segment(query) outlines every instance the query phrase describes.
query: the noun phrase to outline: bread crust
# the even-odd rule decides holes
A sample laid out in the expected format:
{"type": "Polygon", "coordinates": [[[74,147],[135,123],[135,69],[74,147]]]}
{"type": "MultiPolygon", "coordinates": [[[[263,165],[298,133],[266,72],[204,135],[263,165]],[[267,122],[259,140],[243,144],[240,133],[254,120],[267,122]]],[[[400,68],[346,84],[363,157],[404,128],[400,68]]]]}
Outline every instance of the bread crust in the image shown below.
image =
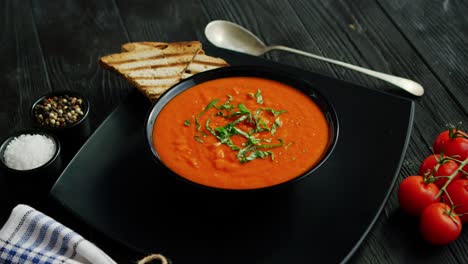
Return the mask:
{"type": "Polygon", "coordinates": [[[229,64],[221,58],[217,58],[206,55],[202,49],[201,43],[197,41],[172,42],[171,43],[161,42],[136,42],[126,43],[121,46],[122,52],[101,57],[100,64],[104,67],[115,71],[122,75],[148,98],[152,101],[157,100],[161,94],[183,79],[203,71],[228,66],[229,64]]]}

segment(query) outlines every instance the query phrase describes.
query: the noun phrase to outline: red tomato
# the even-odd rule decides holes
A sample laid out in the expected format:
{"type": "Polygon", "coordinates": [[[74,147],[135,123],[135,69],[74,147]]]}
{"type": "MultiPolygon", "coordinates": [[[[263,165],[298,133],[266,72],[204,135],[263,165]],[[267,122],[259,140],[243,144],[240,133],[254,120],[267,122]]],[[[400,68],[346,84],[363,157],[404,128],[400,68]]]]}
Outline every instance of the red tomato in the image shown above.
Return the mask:
{"type": "MultiPolygon", "coordinates": [[[[449,176],[451,175],[460,168],[458,163],[452,160],[441,158],[439,153],[434,155],[428,156],[421,164],[419,172],[420,175],[424,175],[429,172],[433,176],[437,178],[439,176],[449,176]],[[436,168],[437,165],[437,170],[436,168]]],[[[440,189],[445,184],[448,178],[440,177],[434,182],[440,189]]],[[[460,172],[455,176],[455,180],[456,179],[460,178],[460,172]]]]}
{"type": "Polygon", "coordinates": [[[410,176],[405,179],[401,182],[398,192],[398,197],[401,208],[406,212],[411,215],[415,216],[419,216],[425,208],[429,205],[440,201],[440,197],[436,198],[436,196],[439,192],[439,188],[435,184],[431,183],[424,183],[423,176],[410,176]]]}
{"type": "MultiPolygon", "coordinates": [[[[449,185],[446,190],[448,193],[454,206],[456,206],[454,210],[457,214],[462,214],[467,213],[467,214],[459,216],[463,223],[468,223],[468,184],[468,180],[464,180],[458,180],[452,181],[449,185]]],[[[444,194],[444,201],[449,204],[450,201],[446,194],[444,194]]]]}
{"type": "Polygon", "coordinates": [[[455,139],[447,141],[445,144],[444,153],[448,156],[452,156],[462,161],[468,158],[468,139],[466,138],[455,138],[455,139]]]}
{"type": "Polygon", "coordinates": [[[428,242],[435,245],[444,245],[449,243],[455,240],[461,234],[462,224],[459,217],[451,212],[451,208],[447,204],[441,203],[433,203],[424,209],[421,215],[420,224],[420,231],[424,239],[428,242]]]}
{"type": "Polygon", "coordinates": [[[440,154],[435,154],[429,156],[424,159],[420,166],[419,173],[419,175],[426,175],[426,173],[428,173],[432,172],[433,168],[439,163],[440,158],[440,154]]]}
{"type": "Polygon", "coordinates": [[[438,154],[443,151],[446,156],[458,156],[457,159],[464,160],[468,158],[468,134],[463,131],[455,129],[450,129],[445,131],[444,131],[438,135],[433,145],[434,152],[438,154]]]}

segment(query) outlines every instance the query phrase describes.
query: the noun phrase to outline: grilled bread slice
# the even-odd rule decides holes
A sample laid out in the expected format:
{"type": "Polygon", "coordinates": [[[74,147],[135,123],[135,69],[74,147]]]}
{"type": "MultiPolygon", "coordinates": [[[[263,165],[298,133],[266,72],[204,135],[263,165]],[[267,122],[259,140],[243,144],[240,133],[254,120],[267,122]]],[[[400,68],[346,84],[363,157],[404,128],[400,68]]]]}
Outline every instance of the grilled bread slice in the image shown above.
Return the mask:
{"type": "MultiPolygon", "coordinates": [[[[182,79],[188,78],[193,75],[204,71],[222,67],[229,66],[229,64],[224,60],[220,58],[213,57],[206,55],[202,49],[195,56],[192,61],[184,71],[182,75],[182,79]]],[[[146,50],[159,47],[161,45],[167,44],[168,43],[154,42],[133,42],[131,43],[127,43],[122,45],[122,51],[127,51],[146,50]]]]}
{"type": "Polygon", "coordinates": [[[197,41],[179,42],[172,43],[152,42],[152,47],[144,48],[139,45],[139,48],[133,48],[129,51],[127,51],[102,57],[100,61],[103,66],[114,70],[121,74],[132,83],[146,96],[153,101],[157,99],[162,93],[181,80],[183,74],[191,62],[201,49],[201,43],[197,41]]]}
{"type": "MultiPolygon", "coordinates": [[[[122,52],[126,52],[130,51],[141,50],[156,48],[160,48],[161,46],[168,45],[168,43],[160,42],[133,42],[129,43],[126,43],[121,46],[121,48],[122,52]]],[[[204,52],[200,47],[200,49],[199,53],[202,54],[204,54],[204,52]]]]}
{"type": "Polygon", "coordinates": [[[220,58],[209,56],[205,54],[202,54],[198,53],[194,58],[190,64],[188,66],[184,72],[182,78],[187,78],[195,74],[205,71],[218,68],[229,66],[229,64],[224,60],[220,58]]]}

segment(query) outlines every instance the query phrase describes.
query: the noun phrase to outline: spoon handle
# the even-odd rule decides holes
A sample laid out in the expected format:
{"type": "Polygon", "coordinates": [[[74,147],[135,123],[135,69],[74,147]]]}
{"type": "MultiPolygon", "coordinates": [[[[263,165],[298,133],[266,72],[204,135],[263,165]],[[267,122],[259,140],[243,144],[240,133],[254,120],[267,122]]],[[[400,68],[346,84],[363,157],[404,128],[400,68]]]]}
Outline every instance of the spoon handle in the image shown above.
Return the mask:
{"type": "Polygon", "coordinates": [[[422,86],[418,83],[414,81],[400,77],[371,70],[366,68],[361,67],[340,61],[331,59],[291,48],[279,45],[275,45],[267,47],[267,52],[271,50],[281,50],[290,52],[313,58],[324,61],[354,70],[377,78],[383,80],[403,89],[412,94],[416,96],[421,96],[424,94],[424,90],[422,86]]]}

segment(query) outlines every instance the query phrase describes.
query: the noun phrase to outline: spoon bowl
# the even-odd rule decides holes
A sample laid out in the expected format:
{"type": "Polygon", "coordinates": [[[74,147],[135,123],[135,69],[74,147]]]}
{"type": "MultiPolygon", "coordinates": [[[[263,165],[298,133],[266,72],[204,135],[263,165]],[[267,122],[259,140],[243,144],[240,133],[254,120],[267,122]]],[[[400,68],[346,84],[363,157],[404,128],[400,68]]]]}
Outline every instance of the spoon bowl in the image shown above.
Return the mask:
{"type": "Polygon", "coordinates": [[[205,34],[208,40],[214,45],[218,47],[252,55],[259,56],[272,50],[281,50],[298,54],[334,64],[363,73],[370,76],[383,80],[400,88],[415,96],[421,96],[425,93],[423,87],[417,82],[404,78],[372,70],[365,68],[340,61],[313,54],[299,50],[279,45],[269,46],[265,45],[258,37],[248,30],[232,22],[220,20],[216,20],[209,23],[205,28],[205,34]]]}
{"type": "Polygon", "coordinates": [[[267,47],[258,37],[251,32],[237,24],[227,21],[220,20],[216,20],[209,23],[205,28],[205,34],[208,40],[213,44],[218,47],[252,55],[256,56],[263,55],[266,51],[267,47]]]}

